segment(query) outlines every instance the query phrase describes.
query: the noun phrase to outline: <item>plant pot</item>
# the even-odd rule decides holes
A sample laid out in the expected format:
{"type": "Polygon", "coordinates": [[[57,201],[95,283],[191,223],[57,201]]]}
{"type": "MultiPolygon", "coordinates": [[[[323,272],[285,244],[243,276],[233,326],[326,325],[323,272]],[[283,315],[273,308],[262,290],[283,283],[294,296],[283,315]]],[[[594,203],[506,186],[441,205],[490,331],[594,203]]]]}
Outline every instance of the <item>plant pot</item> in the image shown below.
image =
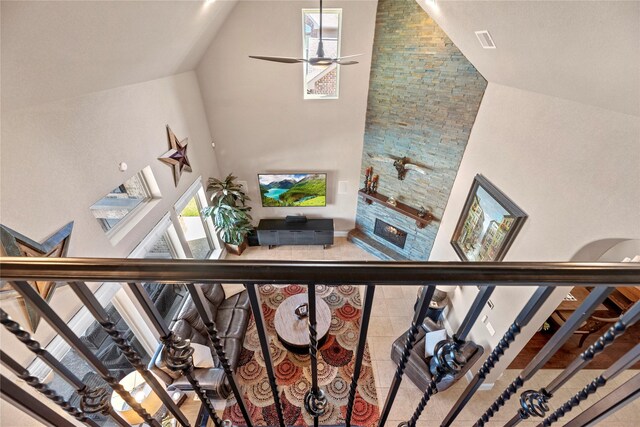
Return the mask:
{"type": "Polygon", "coordinates": [[[247,247],[248,245],[246,237],[240,245],[234,245],[226,243],[225,244],[228,253],[230,253],[236,255],[241,255],[247,247]]]}

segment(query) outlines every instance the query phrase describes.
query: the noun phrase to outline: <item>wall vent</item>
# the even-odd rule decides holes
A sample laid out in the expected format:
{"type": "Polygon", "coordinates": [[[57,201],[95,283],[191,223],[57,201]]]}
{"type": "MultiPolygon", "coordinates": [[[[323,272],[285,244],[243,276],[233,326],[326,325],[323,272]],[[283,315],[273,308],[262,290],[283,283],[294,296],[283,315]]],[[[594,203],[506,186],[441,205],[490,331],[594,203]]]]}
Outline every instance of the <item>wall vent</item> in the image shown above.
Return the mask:
{"type": "Polygon", "coordinates": [[[476,31],[475,33],[481,45],[484,49],[494,49],[497,47],[496,46],[491,36],[488,31],[484,30],[482,31],[476,31]]]}

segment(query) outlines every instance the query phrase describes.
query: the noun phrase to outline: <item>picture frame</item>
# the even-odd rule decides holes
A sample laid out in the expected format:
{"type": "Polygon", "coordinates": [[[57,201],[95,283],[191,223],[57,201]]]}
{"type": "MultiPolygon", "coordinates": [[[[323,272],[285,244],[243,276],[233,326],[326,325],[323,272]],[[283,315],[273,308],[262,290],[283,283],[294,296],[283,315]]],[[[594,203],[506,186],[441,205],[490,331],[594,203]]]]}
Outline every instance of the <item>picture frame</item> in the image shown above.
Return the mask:
{"type": "Polygon", "coordinates": [[[521,208],[516,205],[513,201],[481,174],[476,174],[451,240],[453,248],[462,261],[502,261],[528,216],[521,208]]]}

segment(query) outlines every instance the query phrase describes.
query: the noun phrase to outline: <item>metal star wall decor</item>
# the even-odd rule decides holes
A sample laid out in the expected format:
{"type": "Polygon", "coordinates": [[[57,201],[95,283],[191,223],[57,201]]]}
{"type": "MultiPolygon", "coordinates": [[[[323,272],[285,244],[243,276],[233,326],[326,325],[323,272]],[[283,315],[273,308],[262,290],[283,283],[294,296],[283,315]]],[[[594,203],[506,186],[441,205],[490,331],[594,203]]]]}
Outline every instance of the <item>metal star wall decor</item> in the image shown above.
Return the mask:
{"type": "Polygon", "coordinates": [[[192,172],[192,169],[187,154],[188,137],[181,141],[180,142],[168,125],[166,126],[170,149],[164,154],[157,159],[169,165],[173,168],[174,181],[177,188],[180,177],[183,171],[192,172]]]}
{"type": "MultiPolygon", "coordinates": [[[[70,237],[74,222],[70,222],[47,239],[41,244],[5,226],[0,224],[0,232],[1,252],[2,256],[10,256],[15,257],[19,256],[34,257],[62,257],[66,256],[70,237]]],[[[15,291],[10,283],[4,283],[0,288],[0,298],[16,298],[19,303],[32,332],[35,332],[40,321],[40,314],[15,291]]],[[[14,282],[22,285],[26,284],[34,288],[43,299],[48,302],[51,300],[56,287],[56,282],[46,281],[33,281],[31,282],[14,282]]]]}

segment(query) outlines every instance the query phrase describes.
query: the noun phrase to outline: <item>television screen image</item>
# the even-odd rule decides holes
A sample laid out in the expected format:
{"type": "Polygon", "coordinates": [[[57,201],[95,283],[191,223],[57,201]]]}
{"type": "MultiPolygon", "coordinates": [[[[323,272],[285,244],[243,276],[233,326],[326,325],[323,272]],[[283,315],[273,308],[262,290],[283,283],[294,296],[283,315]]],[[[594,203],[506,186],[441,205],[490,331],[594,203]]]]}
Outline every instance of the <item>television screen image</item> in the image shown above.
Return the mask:
{"type": "Polygon", "coordinates": [[[322,173],[302,173],[300,174],[259,174],[258,177],[262,203],[263,207],[319,207],[326,206],[326,174],[322,173]]]}

